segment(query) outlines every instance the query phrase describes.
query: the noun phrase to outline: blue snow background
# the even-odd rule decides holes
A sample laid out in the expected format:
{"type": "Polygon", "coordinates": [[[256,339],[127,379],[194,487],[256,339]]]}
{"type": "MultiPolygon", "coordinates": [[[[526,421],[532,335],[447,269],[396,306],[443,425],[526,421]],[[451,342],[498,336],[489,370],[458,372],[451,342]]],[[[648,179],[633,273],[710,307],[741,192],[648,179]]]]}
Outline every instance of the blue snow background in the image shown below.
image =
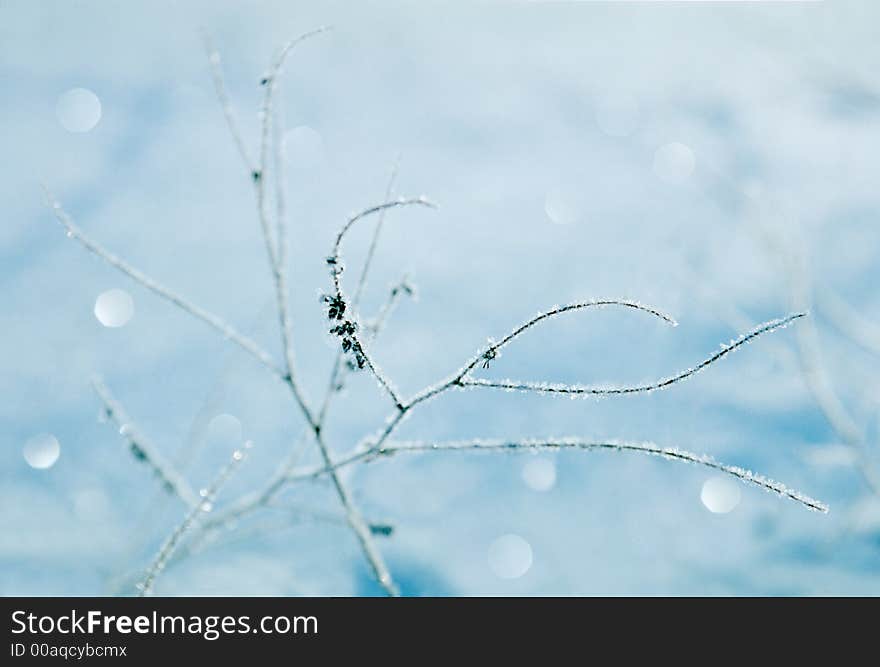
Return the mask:
{"type": "MultiPolygon", "coordinates": [[[[254,453],[217,502],[219,507],[268,478],[303,425],[285,388],[209,329],[127,279],[66,237],[45,206],[40,183],[47,183],[86,231],[143,270],[232,322],[280,355],[270,278],[249,185],[216,101],[199,30],[208,30],[220,52],[237,116],[255,153],[261,76],[279,46],[296,34],[330,23],[335,30],[300,47],[288,62],[281,101],[287,128],[309,127],[321,136],[288,169],[292,247],[290,265],[299,373],[314,404],[324,389],[334,350],[317,294],[329,284],[324,259],[348,214],[381,200],[395,156],[402,155],[397,191],[439,201],[440,209],[390,212],[363,311],[376,310],[391,283],[409,271],[420,297],[398,308],[373,353],[406,395],[454,370],[490,336],[499,337],[541,308],[591,297],[632,297],[672,312],[681,323],[675,330],[637,313],[606,310],[562,317],[518,340],[482,375],[567,382],[628,383],[668,375],[701,359],[744,329],[791,311],[785,252],[764,240],[766,229],[804,252],[812,279],[879,323],[880,187],[880,7],[874,2],[779,3],[61,2],[3,0],[0,14],[0,594],[123,595],[184,512],[128,454],[113,426],[103,423],[88,379],[99,372],[138,423],[184,470],[196,488],[207,484],[235,446],[207,427],[217,413],[236,416],[254,453]],[[76,86],[93,90],[102,103],[102,119],[90,133],[68,133],[55,117],[58,96],[76,86]],[[136,316],[121,329],[103,328],[92,313],[97,294],[116,287],[133,295],[136,316]],[[682,182],[670,182],[655,164],[656,150],[674,141],[690,148],[696,167],[682,182]],[[46,431],[59,439],[62,455],[48,471],[29,468],[21,453],[27,439],[46,431]],[[571,207],[578,219],[562,225],[548,219],[547,201],[571,207]]],[[[415,412],[398,434],[403,438],[519,437],[556,435],[647,440],[695,451],[766,474],[832,505],[825,516],[747,486],[733,512],[712,515],[699,500],[706,470],[633,454],[557,453],[555,487],[542,493],[524,484],[521,472],[530,455],[440,455],[399,457],[345,473],[368,517],[395,524],[394,536],[378,541],[406,595],[880,594],[880,510],[853,466],[836,456],[838,441],[809,392],[797,359],[793,326],[759,340],[685,383],[655,394],[595,401],[488,391],[451,393],[415,412]],[[530,544],[534,564],[516,580],[496,577],[486,558],[493,540],[512,532],[530,544]]],[[[156,585],[161,594],[377,594],[354,539],[339,521],[305,521],[277,508],[242,521],[238,533],[170,568],[156,585]]],[[[813,316],[834,387],[873,447],[878,409],[877,358],[842,337],[818,309],[813,316]]],[[[353,379],[326,435],[337,453],[380,426],[391,407],[365,375],[353,379]]],[[[291,487],[283,507],[339,511],[328,485],[291,487]]],[[[372,225],[354,231],[344,251],[352,268],[362,259],[372,225]]]]}

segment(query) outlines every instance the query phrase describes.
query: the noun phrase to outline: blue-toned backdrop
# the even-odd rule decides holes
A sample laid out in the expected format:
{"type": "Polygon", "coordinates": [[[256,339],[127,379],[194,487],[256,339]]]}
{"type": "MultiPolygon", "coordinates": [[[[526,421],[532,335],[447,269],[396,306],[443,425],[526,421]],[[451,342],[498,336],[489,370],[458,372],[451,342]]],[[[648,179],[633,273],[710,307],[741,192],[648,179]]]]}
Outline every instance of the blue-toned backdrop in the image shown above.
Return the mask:
{"type": "MultiPolygon", "coordinates": [[[[206,485],[242,438],[256,443],[248,462],[218,498],[217,508],[268,478],[303,426],[287,392],[247,355],[67,239],[45,204],[40,183],[48,185],[87,232],[146,272],[228,319],[281,358],[271,283],[249,183],[215,97],[200,31],[207,31],[220,51],[233,105],[253,153],[258,139],[259,80],[279,46],[294,35],[327,23],[335,29],[297,48],[282,82],[291,236],[291,296],[301,379],[314,403],[324,390],[334,351],[317,293],[328,286],[325,258],[346,215],[381,200],[393,165],[400,155],[399,195],[428,195],[441,207],[389,212],[363,308],[371,314],[405,272],[418,287],[418,301],[402,301],[373,350],[388,375],[408,395],[455,369],[490,336],[498,338],[542,307],[593,297],[635,298],[670,311],[681,321],[674,330],[641,314],[608,310],[567,315],[527,334],[481,375],[564,382],[631,383],[671,374],[705,357],[744,329],[809,304],[817,339],[792,327],[760,339],[697,376],[661,393],[596,401],[488,391],[456,392],[423,406],[401,428],[401,438],[575,436],[645,440],[695,451],[769,475],[832,505],[825,516],[745,485],[730,512],[711,513],[711,475],[696,467],[631,454],[465,455],[455,453],[394,458],[345,473],[368,517],[395,525],[394,535],[377,541],[406,594],[799,594],[880,592],[880,503],[863,480],[852,443],[864,444],[866,466],[876,462],[878,293],[880,134],[880,11],[875,3],[430,3],[36,2],[0,1],[0,452],[0,594],[125,594],[184,511],[127,452],[88,383],[97,372],[169,458],[179,463],[196,488],[206,485]],[[55,437],[61,454],[49,469],[30,466],[22,450],[41,433],[55,437]],[[125,300],[104,302],[103,325],[94,312],[99,294],[124,289],[135,308],[127,321],[125,300]],[[827,414],[849,418],[857,433],[848,441],[828,423],[827,414]]],[[[275,508],[250,517],[211,547],[173,565],[157,583],[157,593],[368,594],[378,593],[326,482],[290,488],[275,508]]],[[[340,454],[382,425],[390,407],[368,376],[358,376],[334,407],[326,437],[340,454]]],[[[354,229],[345,249],[349,267],[362,261],[372,226],[354,229]]],[[[301,464],[318,462],[308,443],[301,464]]]]}

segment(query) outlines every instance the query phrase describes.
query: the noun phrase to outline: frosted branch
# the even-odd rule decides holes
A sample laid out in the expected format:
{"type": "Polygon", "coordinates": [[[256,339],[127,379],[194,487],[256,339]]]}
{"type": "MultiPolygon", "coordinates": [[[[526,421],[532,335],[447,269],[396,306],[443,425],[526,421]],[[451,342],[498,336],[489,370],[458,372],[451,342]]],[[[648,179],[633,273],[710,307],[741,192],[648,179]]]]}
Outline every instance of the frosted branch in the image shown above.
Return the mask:
{"type": "Polygon", "coordinates": [[[141,596],[145,596],[152,593],[155,581],[165,568],[169,560],[174,554],[181,541],[200,519],[202,515],[212,510],[214,502],[218,493],[245,458],[245,452],[253,445],[248,441],[245,445],[245,451],[238,450],[234,451],[229,462],[224,466],[209,487],[200,492],[201,500],[189,511],[181,522],[163,543],[155,557],[147,569],[144,578],[137,586],[141,596]]]}
{"type": "MultiPolygon", "coordinates": [[[[353,308],[357,310],[364,290],[366,286],[368,276],[377,247],[379,239],[385,220],[385,215],[388,209],[384,209],[380,212],[360,274],[355,292],[352,301],[353,308]]],[[[400,161],[400,156],[398,156],[393,166],[386,189],[384,200],[388,201],[391,199],[398,174],[400,161]]]]}
{"type": "Polygon", "coordinates": [[[283,372],[268,353],[255,342],[246,336],[240,333],[218,316],[195,304],[156,281],[106,249],[86,235],[74,222],[48,190],[45,190],[47,200],[55,216],[66,230],[68,237],[76,240],[87,249],[115,268],[157,295],[175,305],[183,311],[207,324],[218,332],[226,339],[230,340],[248,353],[279,377],[284,377],[283,372]]]}
{"type": "Polygon", "coordinates": [[[364,328],[368,333],[369,338],[372,342],[381,332],[390,316],[403,296],[415,297],[416,293],[415,287],[409,281],[406,275],[401,280],[391,288],[385,301],[374,318],[365,324],[364,328]]]}
{"type": "Polygon", "coordinates": [[[307,431],[303,431],[295,441],[288,456],[283,460],[267,483],[259,490],[248,494],[237,500],[222,511],[217,513],[207,520],[201,523],[204,530],[220,527],[226,525],[247,514],[269,505],[281,490],[301,453],[306,440],[307,431]]]}
{"type": "MultiPolygon", "coordinates": [[[[273,237],[267,211],[265,210],[266,188],[266,173],[269,161],[272,121],[274,113],[274,101],[281,73],[288,55],[297,45],[310,38],[328,31],[330,27],[320,27],[290,40],[280,51],[267,74],[260,81],[265,90],[260,111],[261,124],[260,135],[259,164],[252,172],[251,177],[256,190],[258,213],[268,255],[273,265],[278,265],[281,255],[280,249],[273,237]]],[[[281,232],[282,221],[278,219],[278,231],[281,232]]]]}
{"type": "MultiPolygon", "coordinates": [[[[383,209],[379,215],[379,219],[376,226],[361,270],[352,304],[352,310],[357,311],[365,288],[370,267],[378,245],[378,241],[384,222],[387,209],[383,209]]],[[[344,352],[340,347],[336,354],[324,398],[319,412],[318,423],[324,424],[333,398],[341,388],[342,384],[341,376],[344,371],[343,362],[344,352]]],[[[392,168],[386,190],[384,200],[389,201],[393,192],[399,169],[400,155],[392,168]]]]}
{"type": "Polygon", "coordinates": [[[358,221],[391,208],[407,206],[424,206],[430,208],[437,208],[436,204],[423,196],[412,198],[402,197],[369,207],[350,217],[338,233],[334,243],[331,255],[327,257],[327,262],[331,267],[331,273],[336,293],[341,292],[340,277],[343,271],[340,255],[341,243],[348,232],[358,221]]]}
{"type": "Polygon", "coordinates": [[[468,377],[469,373],[481,363],[486,368],[489,363],[497,358],[500,350],[521,335],[539,323],[565,313],[590,308],[620,307],[640,311],[656,317],[673,326],[677,326],[676,320],[669,315],[653,307],[634,301],[619,299],[604,299],[583,301],[561,306],[555,306],[536,315],[512,331],[498,342],[490,341],[489,345],[482,349],[459,370],[445,379],[419,392],[404,405],[404,409],[408,410],[420,403],[456,386],[465,386],[475,381],[468,377]]]}
{"type": "Polygon", "coordinates": [[[164,489],[175,495],[188,506],[195,506],[199,500],[187,481],[162,455],[159,450],[140,430],[122,406],[99,377],[95,376],[92,380],[92,386],[103,404],[103,413],[117,426],[119,434],[127,443],[130,452],[136,460],[147,465],[161,482],[164,489]]]}
{"type": "MultiPolygon", "coordinates": [[[[367,450],[355,453],[337,462],[336,468],[378,458],[385,458],[398,454],[451,451],[458,452],[473,452],[477,451],[502,452],[549,450],[570,450],[632,452],[657,456],[668,460],[685,462],[712,469],[734,477],[742,481],[796,502],[809,509],[825,513],[830,510],[827,505],[781,483],[740,467],[721,463],[706,455],[696,454],[675,448],[661,446],[651,442],[633,442],[612,440],[596,442],[575,438],[563,438],[512,440],[474,440],[443,442],[421,441],[388,443],[378,450],[367,450]]],[[[327,473],[327,468],[296,473],[290,477],[291,481],[317,478],[327,473]]]]}
{"type": "Polygon", "coordinates": [[[211,71],[215,92],[229,130],[237,149],[249,175],[253,174],[255,170],[239,127],[234,110],[228,95],[221,66],[221,56],[215,48],[208,34],[203,31],[203,40],[211,71]]]}
{"type": "Polygon", "coordinates": [[[351,217],[339,232],[334,243],[332,254],[326,260],[331,269],[334,293],[323,298],[327,306],[328,319],[335,323],[330,332],[340,337],[342,352],[351,352],[359,369],[367,368],[377,380],[380,386],[389,396],[400,411],[404,408],[402,398],[368,352],[358,332],[359,324],[351,313],[351,309],[342,292],[340,277],[344,268],[341,261],[340,248],[342,241],[346,234],[356,222],[368,216],[396,206],[418,205],[435,208],[435,205],[424,197],[402,198],[368,208],[351,217]]]}
{"type": "Polygon", "coordinates": [[[540,382],[523,382],[511,380],[494,381],[463,376],[458,383],[462,386],[471,387],[498,388],[507,390],[526,391],[546,393],[582,395],[620,395],[651,392],[665,388],[691,377],[752,340],[764,334],[786,327],[794,321],[807,315],[807,313],[796,313],[783,318],[772,320],[761,325],[728,344],[723,345],[720,350],[698,364],[671,376],[652,382],[638,385],[615,387],[598,387],[540,382]]]}

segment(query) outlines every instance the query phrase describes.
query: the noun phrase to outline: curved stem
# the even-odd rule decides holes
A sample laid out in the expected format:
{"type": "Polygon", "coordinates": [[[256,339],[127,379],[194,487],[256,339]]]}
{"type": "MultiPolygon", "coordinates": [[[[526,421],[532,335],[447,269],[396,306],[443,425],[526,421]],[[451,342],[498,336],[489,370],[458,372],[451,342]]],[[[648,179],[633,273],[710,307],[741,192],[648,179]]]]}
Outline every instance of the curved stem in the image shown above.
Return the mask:
{"type": "Polygon", "coordinates": [[[722,347],[719,351],[699,363],[672,376],[648,383],[630,386],[614,387],[600,387],[505,380],[497,381],[480,379],[462,376],[457,383],[464,387],[479,387],[547,393],[584,395],[620,395],[651,392],[665,388],[693,376],[750,341],[762,335],[785,327],[794,321],[807,315],[803,312],[767,322],[740,337],[735,341],[722,347]]]}
{"type": "MultiPolygon", "coordinates": [[[[633,452],[658,456],[671,460],[691,463],[718,471],[796,502],[812,510],[826,513],[830,510],[826,504],[778,482],[740,467],[721,463],[706,455],[696,454],[675,448],[661,446],[651,442],[605,441],[591,441],[575,438],[552,438],[548,439],[502,440],[475,440],[444,442],[422,441],[389,443],[378,450],[366,450],[352,454],[336,463],[334,470],[357,463],[380,457],[387,457],[400,453],[418,453],[448,451],[493,451],[497,452],[574,449],[587,451],[604,450],[623,452],[633,452]]],[[[319,468],[289,476],[290,481],[315,479],[332,471],[328,468],[319,468]]]]}

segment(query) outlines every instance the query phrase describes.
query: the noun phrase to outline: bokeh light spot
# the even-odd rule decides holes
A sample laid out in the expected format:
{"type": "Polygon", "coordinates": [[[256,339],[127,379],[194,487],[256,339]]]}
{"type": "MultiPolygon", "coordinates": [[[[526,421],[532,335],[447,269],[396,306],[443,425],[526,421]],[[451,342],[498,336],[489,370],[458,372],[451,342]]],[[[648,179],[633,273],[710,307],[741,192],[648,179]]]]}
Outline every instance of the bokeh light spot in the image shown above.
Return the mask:
{"type": "Polygon", "coordinates": [[[102,113],[102,105],[96,94],[86,88],[73,88],[59,96],[56,106],[56,116],[63,127],[69,132],[84,133],[93,129],[101,119],[102,113]]]}
{"type": "Polygon", "coordinates": [[[526,574],[532,565],[533,557],[531,546],[526,540],[516,534],[506,534],[496,539],[490,546],[488,550],[488,564],[493,573],[500,578],[507,579],[516,579],[526,574]]]}
{"type": "Polygon", "coordinates": [[[60,443],[52,434],[39,434],[26,442],[23,448],[23,455],[26,462],[32,467],[36,469],[47,469],[53,466],[60,456],[60,443]]]}
{"type": "Polygon", "coordinates": [[[132,297],[125,291],[120,289],[111,289],[100,294],[96,300],[94,308],[94,315],[103,326],[111,328],[117,328],[126,325],[134,315],[134,305],[132,297]]]}
{"type": "Polygon", "coordinates": [[[737,507],[741,499],[741,492],[740,487],[734,480],[721,476],[718,476],[707,479],[704,483],[701,491],[701,500],[706,508],[711,512],[721,514],[730,512],[737,507]]]}

